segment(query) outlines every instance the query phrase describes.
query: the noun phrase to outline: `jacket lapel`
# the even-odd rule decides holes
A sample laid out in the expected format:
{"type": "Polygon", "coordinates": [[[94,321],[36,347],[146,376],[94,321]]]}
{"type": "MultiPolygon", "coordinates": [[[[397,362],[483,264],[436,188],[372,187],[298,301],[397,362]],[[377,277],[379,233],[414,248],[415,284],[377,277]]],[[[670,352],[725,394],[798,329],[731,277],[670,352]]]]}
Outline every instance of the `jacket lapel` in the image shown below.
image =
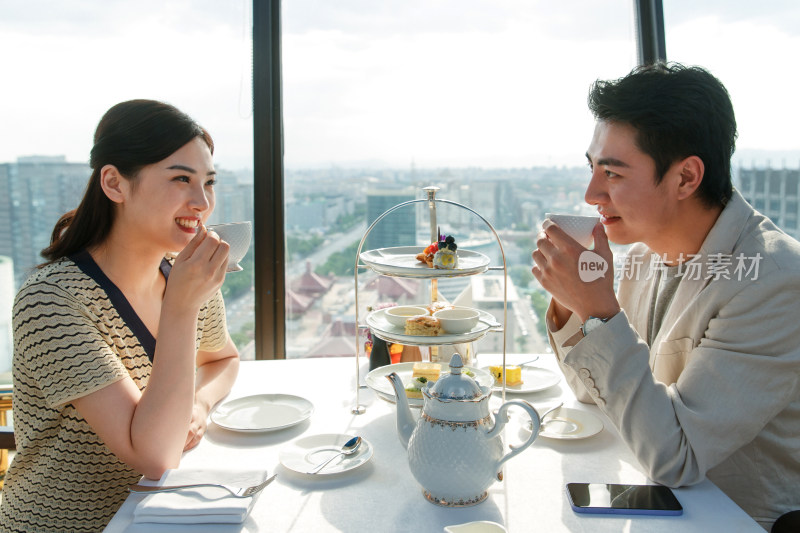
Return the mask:
{"type": "MultiPolygon", "coordinates": [[[[661,328],[652,345],[659,348],[662,339],[670,339],[685,336],[673,331],[676,324],[692,305],[703,289],[711,283],[715,273],[715,265],[722,265],[726,259],[730,264],[735,247],[749,219],[744,215],[751,210],[743,197],[735,189],[731,198],[707,236],[697,255],[684,263],[683,278],[679,284],[671,304],[664,318],[661,328]]],[[[733,275],[732,264],[728,269],[728,275],[733,275]]]]}

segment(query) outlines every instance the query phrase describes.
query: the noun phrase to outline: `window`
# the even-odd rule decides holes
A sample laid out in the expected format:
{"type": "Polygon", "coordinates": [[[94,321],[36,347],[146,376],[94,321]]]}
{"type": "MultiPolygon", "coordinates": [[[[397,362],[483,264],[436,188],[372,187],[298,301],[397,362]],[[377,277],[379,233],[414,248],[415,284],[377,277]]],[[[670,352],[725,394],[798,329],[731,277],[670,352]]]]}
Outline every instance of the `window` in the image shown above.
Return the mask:
{"type": "MultiPolygon", "coordinates": [[[[581,209],[587,175],[584,153],[595,125],[585,103],[589,88],[594,79],[622,77],[636,64],[631,4],[609,1],[583,3],[578,17],[572,4],[477,0],[378,2],[296,0],[282,3],[283,116],[285,129],[286,357],[349,355],[354,354],[354,267],[356,250],[369,225],[384,211],[402,202],[423,198],[422,186],[440,186],[437,197],[461,203],[478,212],[502,233],[512,289],[509,293],[509,351],[543,351],[546,346],[530,307],[529,286],[533,230],[547,208],[581,209]]],[[[430,242],[430,223],[423,203],[396,211],[372,230],[362,249],[408,245],[423,247],[430,242]]],[[[359,317],[364,319],[366,306],[389,302],[425,302],[429,297],[427,282],[397,278],[378,278],[369,272],[359,273],[359,317]]],[[[467,211],[441,208],[437,217],[442,231],[454,235],[458,243],[491,256],[493,265],[503,264],[499,249],[485,223],[467,211]]],[[[502,291],[497,291],[497,278],[487,274],[440,284],[440,290],[450,301],[468,293],[477,307],[502,313],[502,291]]],[[[479,350],[501,350],[501,336],[488,336],[479,350]]]]}
{"type": "MultiPolygon", "coordinates": [[[[740,184],[743,194],[757,209],[763,210],[766,202],[757,199],[759,194],[784,194],[797,200],[797,177],[787,179],[785,193],[780,188],[787,168],[796,174],[800,159],[794,129],[800,118],[800,110],[795,103],[796,75],[786,65],[786,51],[800,48],[800,33],[797,29],[795,4],[786,2],[754,3],[740,0],[722,3],[682,0],[664,0],[664,13],[668,59],[706,67],[725,84],[732,98],[736,115],[739,135],[733,165],[746,170],[756,169],[754,189],[745,180],[740,184]]],[[[770,211],[776,210],[771,202],[770,211]]]]}
{"type": "MultiPolygon", "coordinates": [[[[3,228],[13,228],[0,238],[0,259],[0,372],[10,368],[10,322],[13,297],[29,270],[40,261],[39,251],[47,245],[54,224],[62,213],[77,206],[90,173],[88,162],[94,129],[105,110],[118,102],[135,98],[149,98],[168,101],[189,114],[210,131],[216,143],[215,164],[218,171],[217,206],[214,222],[253,219],[252,171],[253,153],[251,7],[250,2],[164,2],[152,0],[125,3],[97,0],[77,3],[28,2],[5,6],[0,21],[0,40],[6,77],[0,107],[3,124],[0,134],[0,219],[3,228]]],[[[229,298],[231,332],[235,337],[245,319],[252,323],[252,307],[237,306],[237,298],[229,298]]],[[[228,292],[252,293],[252,266],[243,273],[229,276],[234,285],[228,292]]],[[[240,349],[248,344],[239,340],[240,349]]]]}

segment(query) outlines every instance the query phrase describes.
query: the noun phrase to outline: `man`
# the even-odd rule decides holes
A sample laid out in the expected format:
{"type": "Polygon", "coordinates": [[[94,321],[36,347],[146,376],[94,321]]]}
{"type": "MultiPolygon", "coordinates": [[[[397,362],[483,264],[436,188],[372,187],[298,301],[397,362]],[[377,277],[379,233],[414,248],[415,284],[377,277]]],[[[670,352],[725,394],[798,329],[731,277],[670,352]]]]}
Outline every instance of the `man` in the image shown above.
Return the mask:
{"type": "Polygon", "coordinates": [[[588,101],[597,122],[587,156],[592,175],[584,199],[597,208],[602,220],[594,229],[594,250],[587,251],[551,221],[545,221],[534,255],[533,275],[553,297],[547,315],[550,342],[571,385],[581,401],[594,401],[613,423],[653,481],[674,487],[695,484],[708,477],[767,530],[778,516],[800,506],[800,245],[752,208],[731,186],[730,163],[736,136],[736,122],[728,93],[717,79],[701,68],[662,64],[638,68],[620,80],[594,83],[588,101]],[[609,242],[635,245],[630,249],[615,295],[609,242]],[[580,260],[582,252],[610,266],[604,277],[587,282],[581,281],[580,260]]]}

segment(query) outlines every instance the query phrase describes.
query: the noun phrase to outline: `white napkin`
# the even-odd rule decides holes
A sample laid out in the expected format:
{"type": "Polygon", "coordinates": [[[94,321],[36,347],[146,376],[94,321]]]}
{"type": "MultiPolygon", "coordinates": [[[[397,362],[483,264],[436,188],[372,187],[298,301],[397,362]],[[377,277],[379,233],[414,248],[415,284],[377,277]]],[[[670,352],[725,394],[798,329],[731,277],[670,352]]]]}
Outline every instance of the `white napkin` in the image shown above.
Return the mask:
{"type": "MultiPolygon", "coordinates": [[[[205,524],[214,523],[243,523],[261,492],[246,498],[236,498],[220,488],[208,487],[194,488],[171,492],[149,494],[135,507],[133,523],[205,524]]],[[[242,471],[199,469],[186,469],[184,470],[168,470],[156,485],[162,486],[209,482],[245,487],[261,483],[267,476],[267,471],[242,471]]]]}

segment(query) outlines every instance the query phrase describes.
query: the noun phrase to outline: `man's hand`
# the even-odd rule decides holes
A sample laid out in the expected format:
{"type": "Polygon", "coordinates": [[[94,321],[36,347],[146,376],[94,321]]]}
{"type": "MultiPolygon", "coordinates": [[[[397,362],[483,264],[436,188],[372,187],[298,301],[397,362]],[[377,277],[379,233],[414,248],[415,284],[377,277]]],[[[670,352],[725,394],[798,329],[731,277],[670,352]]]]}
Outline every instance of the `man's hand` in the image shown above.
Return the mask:
{"type": "Polygon", "coordinates": [[[609,265],[602,277],[591,281],[582,281],[580,274],[580,255],[588,250],[579,244],[549,219],[545,223],[537,241],[537,249],[532,255],[534,262],[532,273],[542,286],[553,296],[554,308],[559,327],[563,325],[569,317],[570,312],[577,314],[582,323],[590,316],[606,318],[615,315],[620,309],[613,287],[613,257],[602,224],[597,224],[593,231],[595,246],[593,252],[609,265]]]}

